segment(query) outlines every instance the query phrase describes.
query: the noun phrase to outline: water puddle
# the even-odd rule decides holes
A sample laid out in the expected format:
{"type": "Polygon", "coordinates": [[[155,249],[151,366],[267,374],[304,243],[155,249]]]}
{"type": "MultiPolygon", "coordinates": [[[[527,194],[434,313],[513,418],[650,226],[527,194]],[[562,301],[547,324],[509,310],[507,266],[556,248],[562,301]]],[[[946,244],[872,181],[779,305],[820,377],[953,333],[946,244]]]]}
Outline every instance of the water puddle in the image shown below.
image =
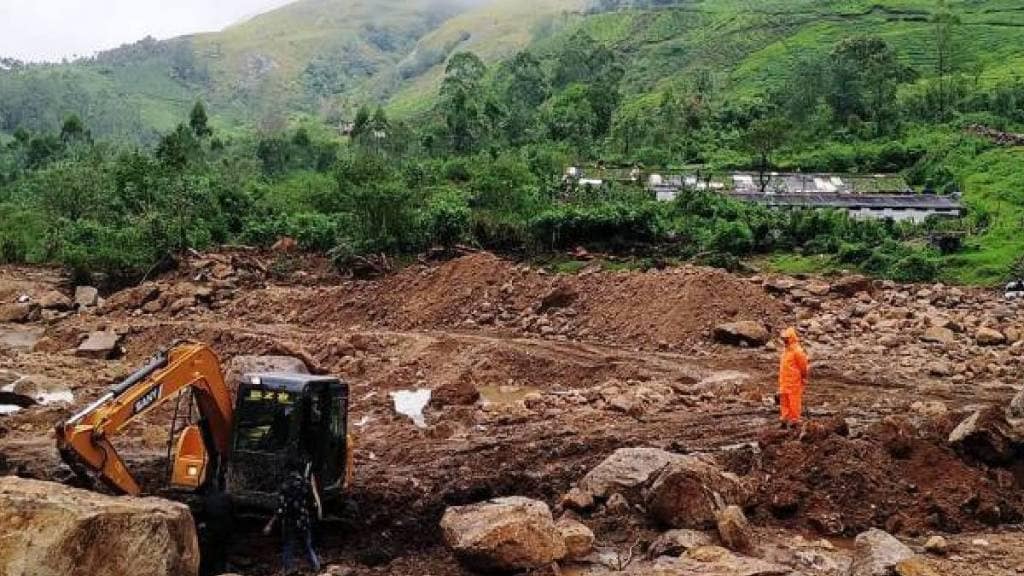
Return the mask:
{"type": "Polygon", "coordinates": [[[13,405],[0,404],[0,415],[7,415],[15,413],[21,410],[21,408],[17,406],[13,405]]]}
{"type": "Polygon", "coordinates": [[[432,391],[429,389],[419,389],[417,390],[403,390],[389,393],[393,400],[395,411],[400,414],[409,417],[418,428],[426,428],[426,423],[423,412],[430,400],[432,391]]]}
{"type": "Polygon", "coordinates": [[[539,392],[539,389],[527,386],[502,385],[500,386],[483,386],[478,388],[481,400],[485,404],[490,404],[509,405],[521,402],[531,393],[539,392]]]}

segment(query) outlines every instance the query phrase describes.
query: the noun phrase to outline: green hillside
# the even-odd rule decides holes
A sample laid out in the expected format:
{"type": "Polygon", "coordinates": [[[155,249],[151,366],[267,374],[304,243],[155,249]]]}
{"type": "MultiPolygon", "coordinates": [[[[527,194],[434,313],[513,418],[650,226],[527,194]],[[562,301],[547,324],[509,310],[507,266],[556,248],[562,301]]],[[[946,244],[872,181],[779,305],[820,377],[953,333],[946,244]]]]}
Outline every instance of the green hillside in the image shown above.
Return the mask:
{"type": "Polygon", "coordinates": [[[368,98],[361,92],[367,81],[389,71],[413,49],[417,40],[465,7],[457,0],[301,0],[218,32],[162,41],[146,40],[68,64],[16,66],[0,72],[0,131],[57,129],[63,117],[73,112],[83,118],[96,134],[123,137],[142,135],[144,140],[153,140],[156,132],[171,129],[198,97],[208,102],[219,125],[276,128],[286,125],[290,116],[301,113],[314,114],[328,121],[338,121],[352,110],[352,100],[368,98]]]}
{"type": "Polygon", "coordinates": [[[645,266],[667,257],[735,268],[750,259],[790,270],[854,269],[894,280],[993,284],[1024,271],[1024,171],[1015,134],[1024,131],[1024,8],[1009,0],[485,0],[472,6],[429,0],[301,0],[223,31],[159,42],[148,40],[75,63],[28,67],[0,60],[0,261],[60,261],[82,273],[97,271],[128,281],[182,249],[234,241],[267,246],[282,235],[295,236],[303,249],[330,253],[341,266],[383,254],[403,255],[460,242],[523,254],[549,254],[579,246],[625,255],[645,266]],[[918,193],[963,196],[964,217],[915,225],[853,221],[844,213],[774,211],[695,191],[671,203],[659,203],[627,181],[579,189],[559,177],[569,164],[719,174],[732,170],[757,171],[763,183],[772,171],[898,173],[918,193]]]}
{"type": "MultiPolygon", "coordinates": [[[[151,141],[155,132],[170,129],[197,97],[206,100],[219,126],[280,128],[295,114],[309,114],[334,124],[349,119],[360,104],[385,101],[400,115],[430,110],[448,57],[456,51],[471,50],[491,64],[528,47],[540,53],[557,49],[559,42],[581,28],[623,56],[626,92],[640,96],[689,82],[695,73],[712,70],[719,90],[733,97],[752,98],[785,81],[794,61],[827,51],[839,38],[859,34],[880,36],[892,44],[906,63],[926,76],[934,69],[929,18],[936,4],[931,0],[687,0],[673,1],[575,0],[492,0],[472,10],[454,0],[302,0],[218,32],[159,42],[147,40],[71,64],[36,66],[0,72],[0,130],[12,131],[17,127],[56,129],[63,115],[74,112],[84,118],[96,134],[122,136],[142,133],[151,141]]],[[[1009,78],[1024,67],[1024,9],[1011,0],[961,0],[949,3],[963,19],[961,60],[985,83],[1009,78]]]]}

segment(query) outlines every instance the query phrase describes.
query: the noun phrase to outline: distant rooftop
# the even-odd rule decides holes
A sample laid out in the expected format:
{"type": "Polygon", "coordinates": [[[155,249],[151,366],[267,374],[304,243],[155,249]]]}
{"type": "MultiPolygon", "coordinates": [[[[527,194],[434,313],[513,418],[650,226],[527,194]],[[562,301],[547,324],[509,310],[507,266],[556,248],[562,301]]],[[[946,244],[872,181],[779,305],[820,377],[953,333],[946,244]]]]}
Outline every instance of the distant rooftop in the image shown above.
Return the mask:
{"type": "MultiPolygon", "coordinates": [[[[767,181],[764,193],[772,194],[912,194],[913,190],[901,176],[888,174],[864,175],[856,175],[829,173],[771,173],[766,175],[767,181]]],[[[731,175],[733,192],[741,194],[761,194],[761,187],[759,173],[735,173],[731,175]]]]}
{"type": "Polygon", "coordinates": [[[921,194],[860,194],[826,193],[778,194],[745,193],[732,192],[730,196],[740,200],[772,206],[812,208],[821,207],[842,208],[851,210],[860,209],[908,209],[942,211],[958,211],[963,207],[958,199],[952,197],[921,194]]]}

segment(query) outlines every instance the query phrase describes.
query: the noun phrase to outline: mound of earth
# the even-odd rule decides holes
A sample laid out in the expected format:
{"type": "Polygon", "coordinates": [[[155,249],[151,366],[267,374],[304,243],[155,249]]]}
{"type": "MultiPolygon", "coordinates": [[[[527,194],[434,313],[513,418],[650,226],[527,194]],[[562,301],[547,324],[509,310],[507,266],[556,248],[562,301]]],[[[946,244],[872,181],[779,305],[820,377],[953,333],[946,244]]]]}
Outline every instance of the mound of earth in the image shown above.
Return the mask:
{"type": "Polygon", "coordinates": [[[1024,517],[1024,505],[1019,482],[1009,470],[975,468],[963,460],[940,438],[933,438],[919,432],[902,419],[891,417],[865,430],[859,437],[849,437],[842,421],[811,422],[802,435],[782,431],[767,433],[761,439],[763,454],[752,475],[759,480],[758,512],[765,521],[810,528],[823,534],[851,536],[872,527],[885,527],[888,532],[916,535],[931,531],[956,532],[1018,522],[1024,517]]]}
{"type": "Polygon", "coordinates": [[[597,272],[575,275],[554,275],[486,253],[474,253],[437,265],[415,265],[379,280],[343,283],[339,286],[298,293],[286,290],[270,290],[245,294],[230,308],[233,314],[262,321],[299,321],[308,325],[370,324],[393,329],[484,327],[527,334],[536,333],[546,336],[584,337],[615,341],[624,339],[647,345],[681,345],[709,338],[714,327],[725,322],[749,320],[777,328],[783,315],[783,306],[758,285],[717,269],[688,266],[660,271],[597,272]]]}

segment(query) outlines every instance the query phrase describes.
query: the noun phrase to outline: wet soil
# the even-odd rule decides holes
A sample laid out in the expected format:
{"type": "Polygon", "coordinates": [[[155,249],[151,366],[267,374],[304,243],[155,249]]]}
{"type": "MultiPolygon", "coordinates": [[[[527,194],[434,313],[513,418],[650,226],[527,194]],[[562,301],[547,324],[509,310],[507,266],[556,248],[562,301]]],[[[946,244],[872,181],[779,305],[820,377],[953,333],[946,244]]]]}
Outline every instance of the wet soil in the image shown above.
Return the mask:
{"type": "MultiPolygon", "coordinates": [[[[962,531],[964,554],[934,562],[948,575],[1000,574],[973,570],[989,564],[1011,571],[1024,564],[1023,539],[1005,531],[1021,519],[1022,487],[1014,472],[964,461],[943,445],[942,436],[971,407],[986,403],[1006,404],[1015,391],[1002,379],[959,386],[937,385],[933,378],[887,374],[888,350],[861,350],[854,360],[830,355],[816,365],[805,399],[808,431],[779,433],[772,401],[777,367],[775,351],[725,348],[711,343],[710,333],[719,322],[757,319],[773,330],[799,320],[791,305],[745,278],[694,266],[653,272],[595,272],[569,277],[547,274],[486,254],[473,254],[452,262],[417,264],[389,277],[359,282],[338,277],[319,261],[277,266],[278,256],[247,265],[257,254],[230,255],[234,286],[213,304],[175,313],[116,307],[41,321],[46,334],[33,351],[0,347],[0,368],[66,382],[80,407],[161,348],[183,338],[208,342],[225,361],[238,354],[298,354],[316,371],[342,376],[352,385],[351,428],[357,438],[356,479],[351,496],[360,513],[322,524],[317,537],[326,560],[353,567],[357,574],[463,574],[442,546],[437,524],[445,507],[505,495],[525,495],[554,504],[576,481],[617,447],[650,446],[681,452],[709,452],[754,483],[757,495],[750,516],[769,538],[780,540],[802,534],[843,538],[874,525],[911,538],[962,531]],[[72,352],[82,334],[103,327],[125,332],[125,356],[115,360],[78,359],[72,352]],[[424,413],[425,428],[395,412],[390,392],[427,388],[435,392],[424,413]],[[913,404],[940,401],[947,411],[946,421],[914,412],[913,404]],[[608,397],[610,389],[643,397],[626,410],[608,397]],[[977,534],[986,534],[987,548],[970,544],[977,534]],[[883,366],[866,375],[863,365],[883,366]]],[[[0,416],[0,472],[53,479],[63,476],[53,448],[52,426],[73,411],[70,406],[46,406],[0,416]]],[[[159,411],[132,426],[115,442],[151,492],[159,492],[165,466],[167,411],[159,411]]],[[[263,520],[246,517],[233,555],[245,574],[270,574],[276,566],[275,542],[258,534],[263,520]]],[[[0,295],[68,287],[55,270],[3,269],[0,295]]],[[[588,519],[603,546],[628,546],[637,533],[654,534],[656,528],[599,516],[588,519]]],[[[195,269],[172,273],[160,280],[172,285],[196,279],[195,269]]]]}

